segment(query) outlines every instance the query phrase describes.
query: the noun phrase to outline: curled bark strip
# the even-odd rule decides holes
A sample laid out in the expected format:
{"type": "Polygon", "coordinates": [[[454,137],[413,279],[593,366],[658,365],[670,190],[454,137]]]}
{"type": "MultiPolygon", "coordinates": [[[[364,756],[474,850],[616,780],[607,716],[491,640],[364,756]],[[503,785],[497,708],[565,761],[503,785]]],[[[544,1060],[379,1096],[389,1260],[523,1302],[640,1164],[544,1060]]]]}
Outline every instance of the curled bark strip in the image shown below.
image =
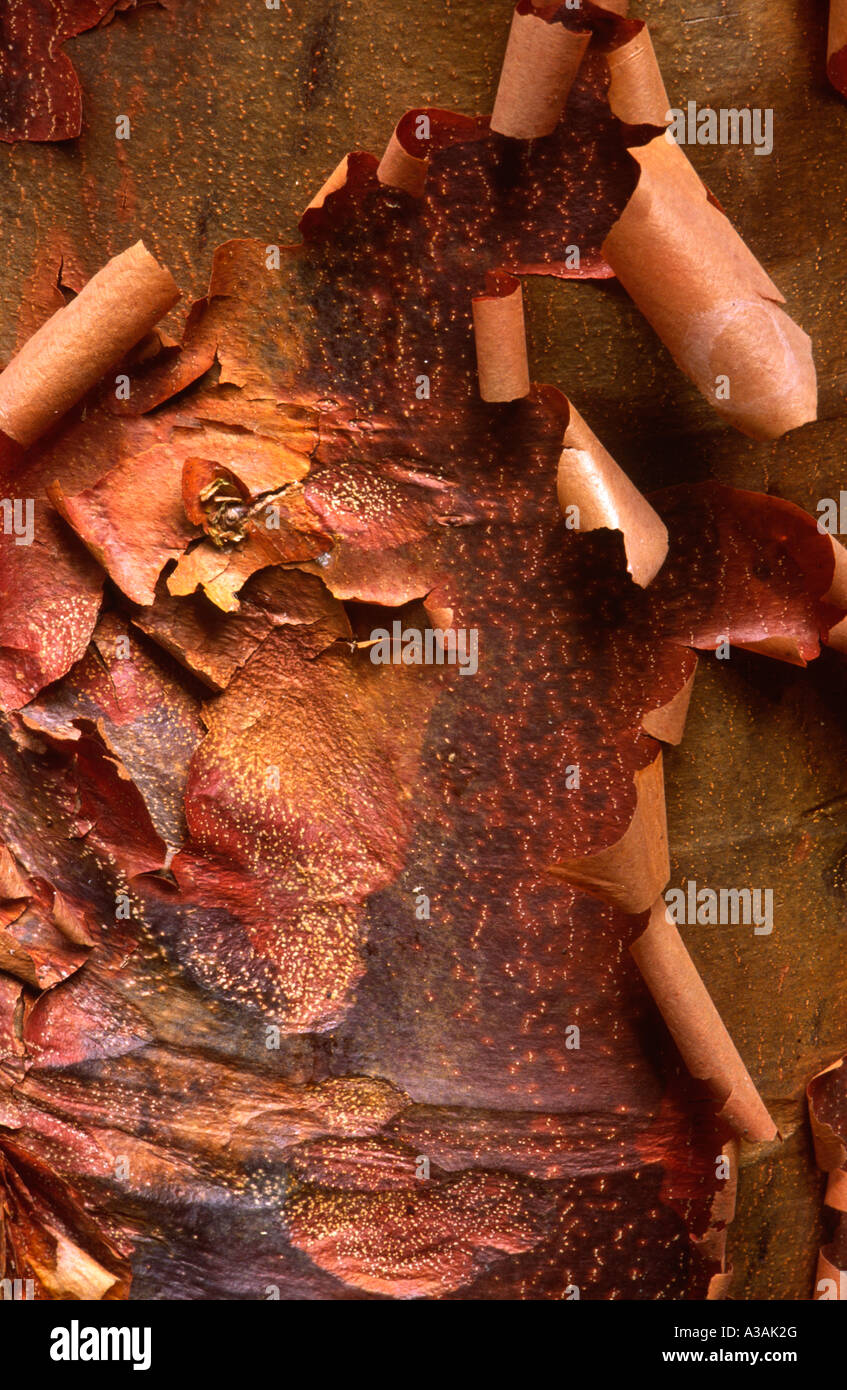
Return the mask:
{"type": "Polygon", "coordinates": [[[727,1261],[727,1245],[728,1229],[735,1217],[737,1197],[740,1142],[734,1138],[724,1145],[720,1156],[721,1168],[728,1168],[728,1174],[721,1176],[721,1182],[710,1209],[709,1227],[705,1236],[697,1244],[702,1254],[719,1265],[719,1269],[710,1280],[706,1295],[707,1301],[722,1301],[730,1296],[734,1271],[727,1261]]]}
{"type": "Polygon", "coordinates": [[[847,1066],[843,1057],[814,1077],[806,1089],[808,1109],[818,1167],[828,1175],[824,1203],[827,1210],[828,1242],[819,1252],[813,1297],[817,1300],[847,1300],[847,1066]]]}
{"type": "Polygon", "coordinates": [[[473,298],[472,309],[480,394],[485,402],[507,402],[526,396],[530,389],[530,381],[526,342],[522,288],[517,277],[500,272],[489,272],[486,278],[486,294],[473,298]]]}
{"type": "Polygon", "coordinates": [[[37,331],[0,376],[0,429],[20,445],[29,446],[62,417],[103,375],[169,311],[181,294],[169,272],[158,264],[140,241],[107,263],[69,304],[59,310],[37,331]]]}
{"type": "Polygon", "coordinates": [[[415,197],[421,197],[425,191],[428,159],[428,143],[422,132],[428,128],[419,120],[420,112],[409,112],[404,115],[392,135],[376,170],[377,177],[382,184],[401,189],[415,197]]]}
{"type": "Polygon", "coordinates": [[[647,927],[631,947],[632,954],[692,1075],[705,1081],[721,1106],[721,1114],[737,1133],[748,1140],[758,1142],[777,1139],[778,1132],[688,952],[676,927],[669,917],[664,900],[660,897],[653,906],[647,927]]]}
{"type": "Polygon", "coordinates": [[[557,125],[591,37],[590,30],[574,33],[553,17],[559,12],[555,6],[544,12],[537,12],[528,0],[521,0],[514,13],[491,120],[491,130],[499,134],[523,140],[549,135],[557,125]]]}
{"type": "Polygon", "coordinates": [[[305,210],[308,211],[322,207],[326,199],[333,193],[344,186],[348,176],[349,156],[345,155],[310,201],[305,210]]]}
{"type": "Polygon", "coordinates": [[[769,656],[787,653],[802,665],[819,655],[821,641],[826,641],[843,619],[845,603],[833,597],[834,562],[831,538],[821,533],[812,517],[780,498],[769,498],[764,509],[759,495],[711,483],[686,489],[687,505],[701,509],[703,530],[698,545],[687,553],[673,539],[684,525],[679,508],[684,491],[673,488],[650,497],[668,527],[672,540],[670,557],[654,583],[667,607],[669,630],[677,641],[700,650],[716,650],[724,640],[769,656]],[[721,562],[709,557],[709,546],[718,543],[730,559],[721,562]],[[767,585],[757,581],[755,555],[770,575],[767,585]],[[790,597],[801,574],[804,597],[798,604],[790,597]],[[736,564],[743,554],[752,564],[743,577],[736,564]],[[681,607],[673,591],[677,585],[689,590],[681,607]],[[727,625],[726,613],[735,615],[727,625]]]}
{"type": "MultiPolygon", "coordinates": [[[[23,1152],[89,1185],[75,1201],[129,1244],[125,1212],[140,1212],[148,1248],[168,1249],[141,1289],[252,1297],[271,1278],[285,1297],[557,1297],[572,1282],[594,1299],[725,1293],[730,1188],[711,1201],[724,1125],[691,1077],[669,1097],[670,1050],[626,944],[668,877],[660,760],[653,738],[679,738],[698,648],[724,639],[806,661],[835,622],[832,547],[810,517],[776,499],[705,486],[640,499],[557,390],[542,386],[489,406],[475,389],[470,305],[493,267],[605,276],[599,248],[636,186],[626,133],[605,102],[606,62],[598,48],[587,56],[558,129],[538,141],[492,135],[485,120],[415,112],[400,122],[392,158],[353,154],[303,219],[303,244],[281,248],[234,240],[216,252],[208,297],[192,310],[182,347],[132,361],[139,389],[120,418],[104,400],[33,450],[23,464],[24,496],[49,492],[117,581],[95,633],[82,567],[56,609],[44,578],[77,544],[52,511],[54,546],[7,564],[25,599],[4,615],[5,675],[19,699],[56,682],[0,728],[0,802],[7,841],[35,893],[3,903],[0,918],[19,976],[0,971],[1,1119],[23,1152]],[[397,659],[404,632],[448,655],[467,636],[464,665],[397,659]],[[588,525],[574,531],[556,503],[556,465],[567,487],[580,487],[588,525]],[[157,514],[134,497],[140,471],[155,479],[157,514]],[[568,1045],[573,1025],[592,1040],[577,1057],[568,1045]]],[[[752,1099],[706,1069],[726,1121],[752,1099]]],[[[585,3],[581,9],[601,38],[613,21],[585,3]]],[[[624,89],[638,64],[618,64],[624,89]]]]}
{"type": "Polygon", "coordinates": [[[416,199],[423,199],[432,158],[435,154],[467,141],[481,140],[488,134],[487,123],[483,118],[466,116],[439,108],[414,108],[405,113],[398,123],[375,170],[376,177],[380,184],[403,191],[416,199]]]}
{"type": "Polygon", "coordinates": [[[815,1281],[815,1301],[847,1301],[847,1272],[841,1263],[834,1263],[829,1257],[824,1247],[819,1253],[815,1281]]]}
{"type": "Polygon", "coordinates": [[[606,56],[610,71],[609,103],[616,116],[631,125],[652,124],[664,126],[668,117],[669,101],[648,28],[644,24],[633,36],[607,49],[606,56]]]}
{"type": "Polygon", "coordinates": [[[691,652],[690,657],[691,674],[669,702],[660,708],[646,712],[642,721],[642,726],[653,738],[677,746],[682,740],[695,679],[697,664],[697,655],[691,652]]]}
{"type": "Polygon", "coordinates": [[[631,823],[620,840],[608,848],[586,857],[562,862],[551,867],[551,872],[588,891],[628,913],[637,914],[646,910],[666,885],[670,876],[662,756],[661,751],[653,763],[635,773],[636,807],[631,823]]]}
{"type": "MultiPolygon", "coordinates": [[[[619,279],[670,350],[679,366],[723,417],[753,438],[772,439],[817,417],[817,384],[809,337],[779,308],[784,299],[710,196],[685,155],[667,133],[643,147],[630,150],[641,171],[638,188],[604,245],[604,253],[619,279]]],[[[607,43],[606,56],[611,75],[609,103],[616,116],[633,126],[667,125],[669,102],[646,24],[628,38],[624,27],[607,43]]]]}
{"type": "Polygon", "coordinates": [[[569,507],[577,507],[578,522],[577,529],[590,531],[602,527],[618,530],[623,534],[629,572],[638,585],[646,588],[664,563],[668,549],[667,528],[649,503],[610,456],[579,414],[571,404],[569,424],[563,439],[564,446],[558,465],[557,488],[560,505],[566,516],[569,507]]]}
{"type": "Polygon", "coordinates": [[[670,350],[677,363],[722,417],[753,438],[772,439],[817,417],[817,385],[810,340],[779,306],[783,299],[722,213],[710,202],[705,189],[680,148],[663,135],[631,153],[642,171],[638,186],[628,206],[604,243],[604,253],[619,279],[670,350]],[[656,275],[657,261],[664,269],[656,275]]]}

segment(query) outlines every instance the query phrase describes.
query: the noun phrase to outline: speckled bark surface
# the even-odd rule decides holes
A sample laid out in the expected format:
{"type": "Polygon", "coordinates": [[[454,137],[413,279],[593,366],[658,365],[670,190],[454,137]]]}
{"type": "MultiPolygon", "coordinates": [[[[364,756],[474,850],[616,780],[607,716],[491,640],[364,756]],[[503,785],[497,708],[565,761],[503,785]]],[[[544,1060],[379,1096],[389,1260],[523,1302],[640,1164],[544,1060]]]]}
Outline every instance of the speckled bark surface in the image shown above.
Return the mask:
{"type": "MultiPolygon", "coordinates": [[[[528,927],[518,938],[490,882],[482,906],[438,834],[425,828],[399,885],[372,885],[365,982],[338,1036],[290,1035],[270,1064],[261,1028],[198,994],[180,967],[165,964],[155,930],[126,969],[79,1006],[87,1019],[109,1016],[118,1061],[95,1061],[82,1079],[30,1078],[27,1105],[43,1100],[65,1117],[107,1110],[118,1086],[131,1116],[77,1159],[82,1184],[101,1194],[116,1157],[131,1148],[135,1193],[123,1198],[126,1225],[148,1224],[133,1258],[135,1296],[259,1296],[272,1283],[287,1297],[396,1295],[403,1284],[393,1246],[371,1269],[347,1231],[389,1227],[405,1249],[414,1251],[441,1222],[449,1234],[446,1264],[460,1281],[446,1290],[439,1265],[412,1274],[460,1297],[559,1296],[568,1281],[593,1283],[595,1296],[684,1297],[697,1287],[683,1215],[661,1195],[662,1176],[709,1147],[685,1134],[699,1103],[682,1089],[661,1109],[674,1064],[653,1009],[618,947],[611,915],[586,898],[563,934],[562,951],[608,953],[614,1013],[595,960],[596,996],[573,1001],[615,1037],[578,1105],[561,1086],[550,1040],[571,1016],[553,939],[530,925],[566,912],[528,887],[517,896],[528,927]],[[450,948],[408,911],[424,865],[453,901],[458,920],[450,948]],[[232,1100],[226,1192],[205,1168],[213,1125],[199,1098],[217,1085],[232,1100]],[[639,1208],[641,1223],[621,1222],[621,1252],[605,1270],[609,1212],[639,1208]],[[379,1077],[334,1110],[326,1090],[352,1071],[379,1077]],[[431,1154],[434,1196],[393,1199],[414,1190],[410,1171],[418,1154],[431,1154]],[[198,1096],[189,1133],[176,1134],[168,1116],[176,1094],[198,1096]],[[224,1278],[211,1255],[219,1230],[236,1231],[236,1253],[224,1278]],[[483,917],[489,925],[490,963],[481,969],[466,946],[483,917]],[[630,1077],[629,1048],[653,1060],[656,1089],[630,1077]],[[625,1115],[595,1126],[589,1117],[599,1092],[625,1115]],[[480,1154],[498,1175],[456,1178],[480,1154]],[[486,1038],[523,1038],[513,1063],[486,1038]],[[285,1221],[291,1244],[282,1255],[266,1227],[285,1221]],[[422,980],[445,1016],[419,1009],[422,980]],[[367,1143],[383,1129],[370,1186],[367,1143]],[[148,1171],[158,1188],[152,1209],[142,1194],[148,1171]],[[215,1200],[240,1214],[220,1227],[215,1200]],[[515,993],[503,1000],[499,982],[511,969],[515,993]],[[346,1285],[327,1270],[352,1269],[346,1285]]],[[[418,5],[412,35],[402,6],[300,4],[276,11],[186,2],[129,12],[67,44],[84,93],[83,133],[75,145],[10,145],[0,215],[5,247],[3,357],[44,313],[26,304],[49,262],[72,284],[140,234],[171,268],[190,299],[206,291],[213,248],[234,235],[282,245],[296,239],[296,220],[314,190],[347,149],[380,150],[403,108],[431,103],[472,113],[490,108],[511,6],[418,5]],[[132,139],[115,141],[117,115],[130,115],[132,139]]],[[[797,1130],[778,1153],[747,1157],[730,1244],[735,1297],[807,1298],[820,1238],[820,1178],[804,1134],[803,1088],[813,1071],[844,1050],[844,670],[833,652],[802,672],[735,651],[731,663],[702,658],[685,743],[665,757],[674,882],[772,884],[777,930],[763,939],[740,927],[686,929],[687,943],[784,1132],[797,1130]]],[[[534,377],[565,389],[642,488],[707,479],[775,493],[813,512],[819,496],[838,496],[845,431],[843,147],[847,109],[826,84],[824,18],[786,0],[769,3],[673,5],[656,0],[638,11],[649,19],[672,101],[775,107],[776,147],[768,160],[744,150],[695,150],[693,160],[813,335],[822,388],[821,421],[773,445],[754,444],[718,426],[617,286],[534,279],[525,286],[534,377]]],[[[471,712],[445,785],[455,804],[498,752],[479,745],[471,712]]],[[[515,566],[492,537],[486,566],[515,566]]],[[[165,817],[142,847],[149,858],[165,840],[165,817]]],[[[544,567],[540,567],[536,640],[543,643],[544,567]]],[[[515,692],[545,677],[528,665],[515,692]]],[[[337,306],[327,305],[326,331],[338,329],[337,306]]]]}

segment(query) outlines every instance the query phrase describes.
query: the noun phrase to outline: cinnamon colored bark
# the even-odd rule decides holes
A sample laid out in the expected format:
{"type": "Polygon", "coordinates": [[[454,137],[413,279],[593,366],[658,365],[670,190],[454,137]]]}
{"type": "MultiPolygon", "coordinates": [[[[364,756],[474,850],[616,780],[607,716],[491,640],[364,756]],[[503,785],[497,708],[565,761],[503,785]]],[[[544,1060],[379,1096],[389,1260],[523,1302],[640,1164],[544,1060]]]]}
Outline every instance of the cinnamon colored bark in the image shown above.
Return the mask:
{"type": "MultiPolygon", "coordinates": [[[[521,150],[474,119],[440,116],[412,188],[379,160],[403,105],[436,101],[468,111],[492,106],[511,7],[496,13],[501,50],[489,56],[490,28],[438,6],[416,36],[414,64],[360,6],[317,48],[318,5],[280,16],[211,2],[171,17],[151,6],[74,46],[91,121],[62,167],[23,145],[7,170],[19,221],[8,225],[6,361],[19,298],[29,334],[54,307],[59,283],[76,286],[141,232],[192,299],[201,294],[182,341],[129,359],[130,401],[105,388],[3,474],[4,497],[37,500],[33,547],[3,541],[2,696],[3,939],[18,969],[0,973],[0,1146],[7,1269],[39,1279],[39,1296],[240,1297],[471,1298],[688,1297],[730,1292],[808,1297],[817,1195],[806,1231],[780,1227],[792,1205],[764,1195],[767,1157],[745,1166],[727,1260],[728,1200],[714,1169],[727,1137],[710,1094],[686,1072],[627,949],[646,924],[565,883],[550,868],[611,849],[632,822],[637,780],[689,714],[684,744],[664,759],[675,874],[775,876],[784,908],[767,956],[736,936],[688,932],[686,944],[749,1071],[779,1120],[797,1121],[802,1083],[844,1047],[837,940],[842,680],[836,652],[813,661],[840,616],[831,543],[814,525],[817,496],[837,494],[844,403],[831,392],[820,424],[769,450],[722,432],[615,286],[523,284],[535,376],[554,381],[509,404],[478,400],[470,303],[498,267],[609,279],[601,246],[636,186],[627,141],[603,107],[604,59],[593,51],[567,98],[568,125],[521,150]],[[569,531],[556,490],[569,412],[571,395],[601,448],[669,538],[668,556],[642,588],[622,530],[569,531]],[[478,631],[479,670],[373,664],[367,642],[394,623],[478,631]],[[113,116],[130,81],[139,83],[132,138],[116,157],[113,116]],[[218,102],[214,140],[208,139],[206,83],[172,77],[201,52],[218,102]],[[294,239],[293,219],[349,147],[354,153],[294,239]],[[693,653],[730,638],[732,663],[702,658],[692,697],[693,653]],[[740,650],[768,645],[804,669],[740,650]],[[243,142],[243,92],[251,91],[251,147],[243,142]]],[[[832,134],[815,131],[818,185],[805,188],[809,46],[791,6],[771,5],[758,33],[732,30],[725,68],[695,32],[685,71],[709,71],[734,106],[729,74],[779,50],[786,70],[761,61],[762,99],[785,93],[785,151],[731,183],[705,150],[699,167],[755,248],[791,256],[826,380],[837,380],[842,307],[813,262],[842,190],[832,134]]],[[[774,1193],[820,1179],[796,1149],[781,1153],[774,1193]]]]}

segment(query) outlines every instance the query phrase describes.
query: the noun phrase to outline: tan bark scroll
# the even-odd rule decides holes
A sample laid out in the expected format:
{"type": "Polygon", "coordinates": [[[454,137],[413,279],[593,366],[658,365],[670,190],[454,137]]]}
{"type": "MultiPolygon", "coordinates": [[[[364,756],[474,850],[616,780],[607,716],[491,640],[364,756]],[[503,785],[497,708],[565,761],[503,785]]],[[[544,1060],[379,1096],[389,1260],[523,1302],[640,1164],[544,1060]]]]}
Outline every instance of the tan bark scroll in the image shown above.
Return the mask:
{"type": "Polygon", "coordinates": [[[713,1276],[709,1283],[706,1297],[707,1301],[723,1301],[729,1297],[734,1272],[730,1269],[713,1276]]]}
{"type": "Polygon", "coordinates": [[[680,148],[663,134],[645,146],[630,150],[642,170],[635,193],[604,243],[603,252],[619,279],[684,371],[722,417],[753,438],[772,439],[817,417],[817,385],[810,340],[779,306],[783,298],[724,215],[710,202],[705,188],[680,148]]]}
{"type": "Polygon", "coordinates": [[[474,138],[482,138],[487,132],[487,123],[480,118],[465,116],[438,108],[415,108],[406,112],[396,126],[376,170],[377,177],[382,184],[402,190],[414,198],[422,198],[425,192],[430,157],[434,153],[455,143],[474,138]]]}
{"type": "Polygon", "coordinates": [[[308,211],[322,207],[326,198],[345,185],[348,175],[348,168],[349,156],[345,155],[309,203],[304,211],[308,211]]]}
{"type": "MultiPolygon", "coordinates": [[[[773,438],[817,416],[817,390],[810,340],[779,307],[784,298],[721,212],[716,208],[684,152],[666,137],[658,137],[651,145],[630,151],[643,169],[636,192],[606,242],[604,251],[616,274],[671,351],[678,364],[724,417],[753,438],[773,438]],[[658,278],[645,273],[644,255],[656,255],[665,268],[658,278]]],[[[609,103],[616,116],[630,124],[666,124],[670,105],[647,27],[643,26],[634,36],[606,53],[611,75],[609,103]]]]}
{"type": "Polygon", "coordinates": [[[830,1261],[824,1251],[820,1250],[818,1259],[815,1278],[815,1301],[847,1301],[847,1271],[841,1269],[830,1261]]]}
{"type": "Polygon", "coordinates": [[[725,1299],[729,1296],[733,1275],[732,1267],[727,1263],[727,1247],[728,1229],[734,1219],[736,1210],[740,1151],[739,1141],[733,1138],[724,1145],[720,1155],[722,1165],[728,1169],[728,1176],[721,1178],[721,1184],[712,1203],[708,1228],[704,1237],[695,1243],[703,1257],[718,1264],[720,1269],[710,1280],[706,1296],[708,1301],[717,1301],[725,1299]]]}
{"type": "Polygon", "coordinates": [[[666,125],[669,112],[669,101],[648,28],[645,24],[638,33],[624,43],[606,53],[611,79],[608,96],[611,109],[618,118],[632,125],[647,124],[666,125]]]}
{"type": "Polygon", "coordinates": [[[631,947],[633,956],[692,1075],[706,1082],[721,1106],[721,1115],[741,1137],[757,1142],[777,1139],[778,1131],[761,1098],[675,925],[671,920],[663,898],[659,897],[654,904],[647,928],[631,947]]]}
{"type": "MultiPolygon", "coordinates": [[[[655,511],[601,444],[570,401],[570,415],[557,472],[557,489],[561,510],[567,515],[570,508],[577,508],[578,530],[617,529],[623,533],[629,571],[636,583],[645,588],[663,565],[668,549],[667,529],[655,511]]],[[[522,291],[519,279],[507,271],[490,271],[486,277],[486,293],[471,300],[481,398],[490,402],[506,402],[521,398],[530,391],[522,291]]]]}
{"type": "Polygon", "coordinates": [[[486,294],[472,298],[472,308],[480,393],[483,400],[490,402],[507,402],[526,396],[531,388],[526,343],[522,289],[519,279],[506,272],[493,271],[486,275],[486,294]]]}
{"type": "Polygon", "coordinates": [[[827,54],[827,70],[830,81],[843,95],[847,96],[847,0],[830,0],[830,7],[827,54]]]}
{"type": "Polygon", "coordinates": [[[659,516],[605,449],[573,406],[570,405],[570,422],[563,441],[564,447],[558,464],[557,487],[561,510],[574,505],[579,509],[579,530],[592,530],[600,528],[619,529],[623,534],[629,571],[636,583],[645,588],[664,564],[668,549],[668,533],[659,516]]]}
{"type": "Polygon", "coordinates": [[[637,799],[635,813],[625,833],[615,844],[596,854],[567,861],[551,867],[550,872],[633,915],[647,910],[667,883],[670,875],[662,757],[661,751],[654,762],[634,775],[637,799]]]}
{"type": "Polygon", "coordinates": [[[828,1176],[824,1203],[830,1214],[827,1223],[831,1230],[832,1240],[820,1250],[815,1280],[814,1296],[816,1300],[847,1300],[847,1067],[843,1057],[814,1077],[807,1087],[807,1102],[817,1165],[828,1176]]]}
{"type": "Polygon", "coordinates": [[[417,124],[423,113],[412,111],[405,114],[393,132],[376,171],[379,181],[389,186],[402,189],[414,197],[423,197],[426,182],[428,159],[428,145],[426,139],[417,139],[417,124]]]}
{"type": "Polygon", "coordinates": [[[642,728],[653,737],[663,742],[677,745],[682,741],[696,673],[697,659],[693,654],[693,669],[685,684],[667,704],[655,710],[646,712],[642,720],[642,728]]]}
{"type": "Polygon", "coordinates": [[[158,264],[140,241],[108,262],[69,304],[58,310],[26,343],[0,376],[0,429],[22,446],[32,444],[91,388],[109,367],[117,363],[134,344],[144,337],[178,300],[180,292],[169,272],[158,264]]]}
{"type": "Polygon", "coordinates": [[[497,133],[519,139],[530,139],[550,134],[558,123],[590,39],[590,32],[574,32],[534,11],[531,5],[522,0],[514,13],[491,120],[491,129],[497,133]]]}

